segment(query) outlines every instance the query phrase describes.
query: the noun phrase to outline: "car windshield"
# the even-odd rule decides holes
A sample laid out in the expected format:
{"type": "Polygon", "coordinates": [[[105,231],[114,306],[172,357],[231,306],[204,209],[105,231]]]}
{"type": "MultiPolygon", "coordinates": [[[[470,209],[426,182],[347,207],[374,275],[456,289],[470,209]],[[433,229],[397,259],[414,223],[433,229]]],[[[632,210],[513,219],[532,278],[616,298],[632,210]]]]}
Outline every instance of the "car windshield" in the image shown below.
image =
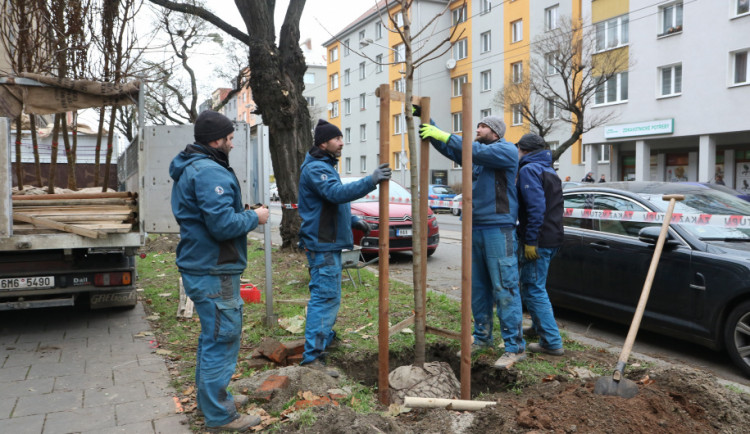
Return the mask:
{"type": "Polygon", "coordinates": [[[436,194],[455,194],[455,193],[449,186],[445,186],[439,185],[433,187],[433,192],[436,194]]]}
{"type": "MultiPolygon", "coordinates": [[[[408,203],[411,199],[411,194],[404,187],[392,180],[389,180],[389,192],[390,202],[403,203],[408,203]]],[[[377,202],[379,199],[379,184],[375,190],[369,193],[365,196],[354,201],[355,203],[368,202],[377,202]]],[[[362,177],[348,177],[341,179],[342,183],[346,184],[358,181],[362,177]]]]}
{"type": "MultiPolygon", "coordinates": [[[[693,192],[685,193],[684,201],[676,201],[674,213],[691,214],[730,215],[737,215],[750,216],[750,203],[735,196],[718,190],[708,189],[700,189],[693,192]]],[[[688,224],[682,224],[684,228],[702,240],[750,240],[750,229],[688,224]]],[[[666,211],[669,202],[663,201],[661,194],[649,194],[641,193],[640,195],[650,202],[660,211],[666,211]]]]}

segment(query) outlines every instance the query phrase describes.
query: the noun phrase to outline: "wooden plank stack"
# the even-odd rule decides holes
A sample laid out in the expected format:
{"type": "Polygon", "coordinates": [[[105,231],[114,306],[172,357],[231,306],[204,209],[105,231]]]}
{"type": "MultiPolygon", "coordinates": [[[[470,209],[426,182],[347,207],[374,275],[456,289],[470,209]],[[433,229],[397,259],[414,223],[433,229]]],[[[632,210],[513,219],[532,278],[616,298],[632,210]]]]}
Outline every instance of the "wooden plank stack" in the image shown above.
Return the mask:
{"type": "Polygon", "coordinates": [[[126,233],[136,229],[137,219],[137,194],[132,192],[105,192],[100,193],[80,193],[29,195],[12,195],[13,217],[13,234],[68,232],[91,238],[104,238],[110,233],[126,233]]]}

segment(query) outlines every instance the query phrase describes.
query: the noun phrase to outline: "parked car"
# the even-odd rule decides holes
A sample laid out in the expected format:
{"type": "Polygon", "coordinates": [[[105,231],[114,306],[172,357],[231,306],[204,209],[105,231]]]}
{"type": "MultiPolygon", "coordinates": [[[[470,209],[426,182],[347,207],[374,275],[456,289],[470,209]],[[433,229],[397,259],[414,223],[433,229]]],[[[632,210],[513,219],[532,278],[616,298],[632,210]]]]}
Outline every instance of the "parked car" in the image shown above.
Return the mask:
{"type": "Polygon", "coordinates": [[[562,188],[563,190],[574,187],[582,185],[585,185],[586,183],[581,182],[563,181],[562,184],[562,188]]]}
{"type": "Polygon", "coordinates": [[[564,244],[550,264],[547,287],[553,305],[630,324],[642,290],[660,228],[660,222],[597,219],[577,218],[576,209],[602,211],[665,212],[668,203],[662,200],[663,194],[683,194],[686,200],[677,202],[674,213],[700,215],[699,224],[671,224],[652,287],[641,327],[659,333],[691,341],[717,350],[725,349],[746,375],[750,376],[750,228],[728,224],[750,214],[750,204],[730,194],[703,186],[684,183],[639,182],[618,182],[574,187],[564,191],[565,225],[564,244]],[[705,224],[710,215],[730,216],[719,225],[705,224]]]}
{"type": "Polygon", "coordinates": [[[450,186],[437,184],[430,184],[428,187],[428,201],[442,201],[442,204],[430,205],[430,208],[434,211],[443,210],[447,211],[451,209],[450,202],[455,197],[456,193],[450,186]]]}
{"type": "Polygon", "coordinates": [[[273,201],[279,201],[278,189],[276,183],[272,183],[269,188],[270,196],[270,200],[273,201]]]}
{"type": "Polygon", "coordinates": [[[746,201],[750,201],[750,195],[747,194],[724,185],[712,183],[706,183],[688,182],[685,184],[697,185],[702,186],[706,188],[709,188],[724,192],[735,196],[746,201]]]}
{"type": "Polygon", "coordinates": [[[452,199],[451,206],[451,213],[455,216],[459,216],[461,215],[462,207],[461,209],[462,203],[462,194],[458,194],[452,199]]]}
{"type": "MultiPolygon", "coordinates": [[[[411,195],[403,186],[390,179],[389,184],[389,252],[412,251],[412,230],[411,195]]],[[[370,224],[373,228],[367,237],[363,237],[363,233],[358,230],[353,230],[354,244],[360,245],[364,254],[377,254],[379,249],[379,187],[362,198],[351,202],[351,213],[358,216],[370,224]]],[[[435,215],[429,208],[427,226],[428,231],[427,244],[427,253],[430,257],[437,249],[439,242],[439,226],[435,215]]],[[[341,178],[343,183],[349,183],[362,179],[358,177],[341,178]]]]}

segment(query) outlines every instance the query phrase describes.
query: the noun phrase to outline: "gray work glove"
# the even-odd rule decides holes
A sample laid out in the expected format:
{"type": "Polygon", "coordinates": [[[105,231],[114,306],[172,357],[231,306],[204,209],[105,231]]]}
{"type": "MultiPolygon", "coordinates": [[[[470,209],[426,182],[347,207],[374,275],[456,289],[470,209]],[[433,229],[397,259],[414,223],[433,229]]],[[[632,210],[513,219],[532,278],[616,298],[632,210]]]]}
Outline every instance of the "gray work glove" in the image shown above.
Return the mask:
{"type": "Polygon", "coordinates": [[[374,183],[378,183],[385,180],[389,180],[391,178],[392,172],[391,168],[389,167],[389,163],[383,163],[370,175],[374,183]]]}
{"type": "Polygon", "coordinates": [[[352,229],[356,229],[362,231],[364,235],[362,236],[366,237],[368,236],[371,230],[371,229],[370,225],[366,222],[362,220],[358,220],[352,225],[352,229]]]}

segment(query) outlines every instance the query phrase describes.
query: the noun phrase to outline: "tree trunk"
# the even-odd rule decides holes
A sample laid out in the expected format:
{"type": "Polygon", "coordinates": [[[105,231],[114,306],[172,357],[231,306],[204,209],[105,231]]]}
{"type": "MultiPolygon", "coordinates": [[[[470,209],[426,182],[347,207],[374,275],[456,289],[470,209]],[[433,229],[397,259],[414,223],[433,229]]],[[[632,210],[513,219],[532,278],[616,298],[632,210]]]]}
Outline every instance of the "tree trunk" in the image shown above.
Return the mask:
{"type": "Polygon", "coordinates": [[[55,188],[56,175],[57,155],[58,149],[59,129],[62,115],[58,113],[59,114],[55,114],[54,123],[52,134],[52,140],[50,160],[48,194],[55,194],[54,188],[55,188]]]}
{"type": "Polygon", "coordinates": [[[22,156],[22,150],[21,146],[22,140],[22,116],[20,113],[16,121],[16,139],[15,143],[16,161],[16,175],[18,184],[18,188],[19,192],[24,191],[23,179],[24,173],[23,169],[22,156]]]}
{"type": "Polygon", "coordinates": [[[68,175],[67,188],[76,191],[77,189],[76,183],[75,168],[75,163],[70,142],[70,138],[68,137],[67,118],[65,113],[62,122],[62,133],[67,162],[68,170],[68,175]]]}
{"type": "Polygon", "coordinates": [[[111,108],[110,124],[109,122],[110,128],[108,133],[107,148],[106,158],[105,160],[104,177],[102,187],[102,192],[106,192],[109,184],[110,170],[111,161],[113,152],[113,148],[114,126],[116,115],[116,105],[111,108]]]}
{"type": "Polygon", "coordinates": [[[41,166],[40,161],[40,157],[38,147],[38,140],[36,128],[36,119],[35,115],[31,114],[30,117],[30,129],[32,141],[35,168],[36,186],[42,187],[41,166]]]}
{"type": "Polygon", "coordinates": [[[97,131],[97,135],[95,151],[94,178],[94,186],[99,185],[100,181],[100,156],[101,144],[103,133],[103,129],[105,114],[105,107],[103,106],[100,111],[99,121],[97,131]]]}

